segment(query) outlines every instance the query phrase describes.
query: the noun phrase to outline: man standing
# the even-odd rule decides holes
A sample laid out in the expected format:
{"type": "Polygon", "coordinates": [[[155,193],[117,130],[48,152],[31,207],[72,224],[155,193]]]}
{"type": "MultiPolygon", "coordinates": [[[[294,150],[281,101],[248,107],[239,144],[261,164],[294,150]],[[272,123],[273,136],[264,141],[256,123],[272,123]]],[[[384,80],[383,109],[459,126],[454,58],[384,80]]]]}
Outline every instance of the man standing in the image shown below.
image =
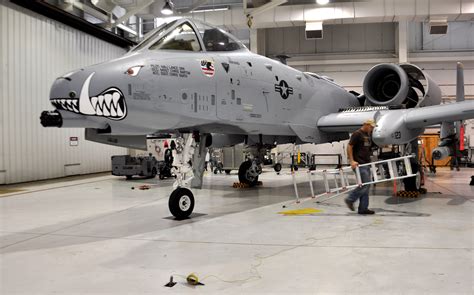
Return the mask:
{"type": "MultiPolygon", "coordinates": [[[[365,164],[370,162],[370,158],[372,151],[371,149],[372,145],[372,132],[375,126],[375,120],[367,120],[360,129],[354,132],[351,137],[347,148],[347,152],[351,167],[354,169],[360,164],[365,164]]],[[[346,199],[345,202],[350,210],[354,212],[354,202],[359,199],[358,213],[363,215],[376,213],[373,211],[368,209],[369,201],[369,193],[370,185],[365,185],[352,191],[346,199]]],[[[367,166],[359,167],[361,179],[363,183],[371,181],[370,168],[367,166]]]]}

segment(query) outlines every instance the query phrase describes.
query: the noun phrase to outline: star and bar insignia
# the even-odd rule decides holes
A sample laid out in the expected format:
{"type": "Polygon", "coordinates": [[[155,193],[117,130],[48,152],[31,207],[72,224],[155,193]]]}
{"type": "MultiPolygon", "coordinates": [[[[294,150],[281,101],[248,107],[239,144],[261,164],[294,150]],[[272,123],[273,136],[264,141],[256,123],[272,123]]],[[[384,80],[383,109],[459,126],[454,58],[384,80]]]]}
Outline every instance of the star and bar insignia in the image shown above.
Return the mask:
{"type": "Polygon", "coordinates": [[[278,92],[283,99],[287,99],[289,96],[293,94],[293,87],[289,87],[288,83],[286,81],[282,80],[281,80],[279,84],[275,84],[275,92],[278,92]]]}

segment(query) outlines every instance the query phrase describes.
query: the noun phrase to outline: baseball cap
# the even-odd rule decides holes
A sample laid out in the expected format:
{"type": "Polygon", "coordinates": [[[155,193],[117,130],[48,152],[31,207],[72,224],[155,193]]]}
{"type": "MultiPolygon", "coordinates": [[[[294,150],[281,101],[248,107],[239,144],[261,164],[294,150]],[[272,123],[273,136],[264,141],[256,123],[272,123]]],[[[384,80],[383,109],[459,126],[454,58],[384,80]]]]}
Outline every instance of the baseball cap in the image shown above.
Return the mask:
{"type": "Polygon", "coordinates": [[[363,123],[365,124],[373,126],[371,127],[376,127],[376,124],[374,120],[370,119],[368,120],[367,120],[363,123]]]}

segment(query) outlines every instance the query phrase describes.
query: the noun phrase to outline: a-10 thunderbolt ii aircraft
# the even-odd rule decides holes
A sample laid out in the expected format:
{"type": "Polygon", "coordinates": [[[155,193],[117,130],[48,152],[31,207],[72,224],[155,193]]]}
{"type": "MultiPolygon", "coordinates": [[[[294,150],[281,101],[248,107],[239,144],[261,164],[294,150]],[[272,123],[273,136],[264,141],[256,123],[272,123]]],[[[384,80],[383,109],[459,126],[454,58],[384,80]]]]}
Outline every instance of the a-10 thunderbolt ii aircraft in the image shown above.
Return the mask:
{"type": "MultiPolygon", "coordinates": [[[[240,165],[239,180],[254,186],[261,172],[262,148],[284,143],[321,143],[345,139],[367,119],[374,119],[377,125],[373,132],[373,141],[379,145],[408,143],[424,131],[424,127],[439,123],[474,118],[474,100],[441,105],[441,90],[422,69],[410,64],[381,64],[374,67],[367,73],[363,84],[364,94],[358,95],[347,91],[327,78],[311,73],[301,72],[277,61],[252,53],[234,37],[218,28],[191,19],[180,19],[169,22],[154,30],[140,43],[122,57],[100,64],[80,69],[57,78],[50,91],[50,102],[57,109],[41,113],[41,124],[46,127],[75,128],[86,128],[86,139],[112,145],[146,149],[146,136],[159,134],[192,135],[197,145],[193,157],[193,172],[192,187],[201,187],[206,145],[221,146],[245,142],[251,148],[253,156],[240,165]]],[[[171,194],[169,204],[171,213],[179,219],[188,217],[194,209],[194,197],[189,189],[178,186],[171,194]]]]}

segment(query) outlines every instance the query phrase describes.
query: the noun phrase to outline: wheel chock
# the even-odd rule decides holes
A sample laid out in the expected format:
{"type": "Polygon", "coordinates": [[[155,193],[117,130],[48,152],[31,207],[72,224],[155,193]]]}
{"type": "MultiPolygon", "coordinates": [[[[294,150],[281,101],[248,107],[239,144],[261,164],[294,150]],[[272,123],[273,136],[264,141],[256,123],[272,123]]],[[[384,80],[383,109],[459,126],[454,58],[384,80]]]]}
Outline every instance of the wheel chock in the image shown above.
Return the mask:
{"type": "Polygon", "coordinates": [[[249,185],[245,183],[238,182],[234,182],[233,187],[234,188],[249,188],[249,185]]]}
{"type": "MultiPolygon", "coordinates": [[[[250,185],[246,183],[236,182],[233,183],[233,188],[250,188],[250,185]]],[[[261,186],[264,184],[260,181],[259,180],[256,184],[256,186],[261,186]]]]}
{"type": "Polygon", "coordinates": [[[148,185],[142,185],[138,187],[140,191],[141,190],[149,190],[150,188],[150,186],[148,185]]]}
{"type": "Polygon", "coordinates": [[[419,191],[398,191],[396,195],[399,197],[410,198],[415,198],[419,197],[420,193],[419,191]]]}

